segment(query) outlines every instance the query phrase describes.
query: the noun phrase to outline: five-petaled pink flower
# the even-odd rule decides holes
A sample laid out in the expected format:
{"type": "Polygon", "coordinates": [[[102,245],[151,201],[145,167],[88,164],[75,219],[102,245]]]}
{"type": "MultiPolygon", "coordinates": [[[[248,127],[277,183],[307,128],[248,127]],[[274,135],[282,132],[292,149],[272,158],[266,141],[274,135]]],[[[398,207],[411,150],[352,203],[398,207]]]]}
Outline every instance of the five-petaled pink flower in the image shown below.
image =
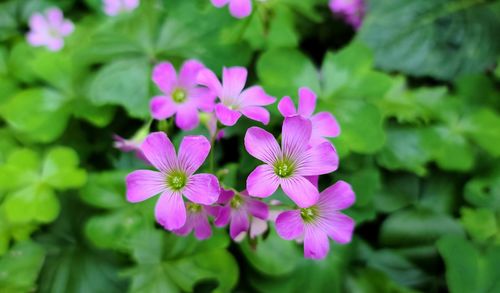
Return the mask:
{"type": "Polygon", "coordinates": [[[270,118],[270,114],[263,106],[269,105],[275,102],[276,99],[266,94],[262,87],[258,86],[253,86],[243,91],[247,78],[247,72],[246,68],[240,67],[232,67],[230,68],[223,68],[223,83],[221,84],[215,74],[211,71],[207,69],[202,69],[198,75],[198,82],[203,85],[207,86],[212,92],[216,94],[220,101],[215,107],[215,112],[217,117],[222,124],[226,126],[233,126],[238,121],[242,114],[249,118],[263,123],[268,125],[270,118]]]}
{"type": "Polygon", "coordinates": [[[264,202],[251,198],[246,191],[236,193],[231,190],[226,190],[222,189],[218,202],[216,202],[222,205],[214,207],[216,216],[216,218],[214,222],[216,226],[221,227],[230,223],[230,235],[232,239],[236,239],[241,234],[248,231],[250,227],[250,217],[255,217],[263,220],[267,220],[269,212],[269,208],[264,202]]]}
{"type": "Polygon", "coordinates": [[[64,37],[70,35],[74,30],[74,26],[71,21],[64,19],[62,11],[58,8],[51,8],[46,10],[44,14],[36,12],[30,18],[29,22],[30,30],[27,35],[27,41],[34,46],[44,46],[53,51],[58,51],[62,49],[64,45],[64,37]]]}
{"type": "Polygon", "coordinates": [[[245,148],[251,155],[266,163],[257,167],[247,178],[247,190],[252,196],[261,197],[267,197],[273,194],[280,185],[286,195],[290,197],[297,205],[303,208],[314,205],[318,201],[319,193],[317,189],[306,177],[325,174],[335,171],[338,166],[338,156],[331,143],[326,142],[310,147],[308,147],[312,131],[311,122],[300,116],[286,117],[282,127],[282,135],[281,148],[271,133],[257,127],[249,128],[245,136],[245,148]]]}
{"type": "Polygon", "coordinates": [[[236,18],[244,18],[250,15],[252,11],[252,5],[251,0],[211,0],[212,4],[217,7],[220,8],[228,4],[229,4],[229,8],[231,15],[235,17],[236,18]]]}
{"type": "Polygon", "coordinates": [[[154,82],[163,93],[163,95],[154,97],[151,102],[150,107],[153,118],[160,120],[176,115],[175,120],[176,125],[181,129],[186,130],[190,130],[196,127],[199,123],[199,115],[198,110],[209,112],[213,110],[215,95],[207,88],[198,86],[196,79],[199,72],[205,68],[203,64],[195,60],[188,60],[183,64],[178,77],[177,76],[174,66],[168,62],[160,63],[154,68],[152,78],[154,82]]]}
{"type": "Polygon", "coordinates": [[[208,217],[211,214],[210,211],[212,207],[193,203],[187,203],[187,216],[185,224],[181,228],[173,230],[172,232],[178,235],[182,236],[186,236],[194,229],[194,234],[197,239],[201,240],[209,238],[212,234],[212,232],[208,217]]]}
{"type": "Polygon", "coordinates": [[[312,124],[312,131],[310,144],[313,145],[329,141],[324,137],[337,137],[340,133],[340,126],[332,114],[328,112],[320,112],[313,115],[316,105],[316,94],[308,88],[304,87],[299,89],[299,96],[298,111],[297,111],[291,98],[287,96],[283,97],[278,106],[280,113],[285,117],[290,117],[295,115],[299,115],[310,120],[312,124]]]}
{"type": "Polygon", "coordinates": [[[114,16],[119,14],[123,12],[131,11],[135,9],[139,6],[139,0],[103,0],[104,6],[104,11],[107,15],[112,16],[114,16]]]}
{"type": "Polygon", "coordinates": [[[220,191],[218,180],[213,174],[193,174],[202,165],[209,153],[211,147],[209,142],[204,136],[184,136],[177,155],[173,145],[165,133],[161,132],[154,132],[147,136],[141,146],[141,150],[150,163],[160,171],[138,170],[131,173],[126,177],[127,195],[127,200],[131,202],[140,202],[160,193],[162,193],[156,205],[155,214],[157,221],[168,230],[175,230],[183,227],[186,221],[186,210],[182,195],[186,197],[192,202],[199,204],[210,205],[217,201],[220,191]]]}
{"type": "Polygon", "coordinates": [[[329,5],[330,9],[335,13],[343,17],[347,23],[348,23],[356,29],[357,29],[361,26],[364,15],[365,9],[364,0],[330,0],[329,5]]]}
{"type": "Polygon", "coordinates": [[[324,190],[320,195],[318,203],[310,207],[283,212],[276,218],[276,228],[279,235],[286,240],[299,239],[304,239],[304,254],[306,258],[321,259],[327,255],[329,250],[329,237],[339,243],[344,244],[351,241],[352,236],[355,224],[351,218],[339,212],[348,208],[355,202],[355,195],[349,184],[343,181],[340,181],[324,190]]]}

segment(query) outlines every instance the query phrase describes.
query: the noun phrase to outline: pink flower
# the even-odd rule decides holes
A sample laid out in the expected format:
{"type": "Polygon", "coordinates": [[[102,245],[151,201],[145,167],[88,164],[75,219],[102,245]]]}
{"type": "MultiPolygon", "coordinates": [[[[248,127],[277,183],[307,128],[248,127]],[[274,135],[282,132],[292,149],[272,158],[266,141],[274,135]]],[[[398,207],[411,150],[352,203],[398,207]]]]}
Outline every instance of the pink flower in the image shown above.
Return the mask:
{"type": "Polygon", "coordinates": [[[104,9],[103,9],[106,14],[110,16],[114,16],[119,14],[123,12],[131,11],[135,9],[139,6],[139,0],[103,0],[104,5],[104,9]]]}
{"type": "Polygon", "coordinates": [[[264,202],[251,198],[246,191],[239,193],[235,193],[234,191],[222,189],[218,202],[223,206],[214,207],[216,218],[214,222],[216,226],[221,227],[227,225],[230,221],[230,235],[232,239],[236,239],[239,235],[248,231],[250,227],[250,223],[249,218],[254,217],[258,218],[262,220],[267,220],[269,211],[268,207],[264,202]]]}
{"type": "Polygon", "coordinates": [[[269,132],[257,127],[249,128],[245,136],[245,148],[251,155],[265,163],[257,167],[247,178],[247,190],[252,196],[267,197],[273,194],[280,185],[285,194],[291,198],[297,205],[303,208],[311,206],[317,202],[319,195],[317,188],[305,177],[330,173],[336,170],[338,166],[338,156],[331,143],[326,142],[308,148],[308,143],[311,137],[312,129],[311,122],[300,116],[286,117],[282,127],[281,148],[273,136],[269,132]]]}
{"type": "Polygon", "coordinates": [[[175,114],[175,123],[181,129],[186,130],[190,130],[196,127],[199,123],[199,110],[209,112],[213,110],[215,97],[206,87],[199,87],[196,81],[197,75],[205,66],[196,60],[188,60],[183,64],[178,77],[172,64],[168,62],[160,63],[154,68],[152,78],[154,82],[163,93],[163,95],[154,97],[150,104],[151,112],[154,119],[161,120],[171,117],[175,114]]]}
{"type": "Polygon", "coordinates": [[[149,163],[144,155],[141,150],[140,147],[142,140],[126,139],[120,136],[115,134],[114,136],[113,134],[114,146],[115,148],[123,152],[135,152],[136,157],[140,159],[149,164],[149,163]]]}
{"type": "Polygon", "coordinates": [[[156,205],[155,214],[157,221],[168,230],[180,229],[186,222],[186,211],[182,195],[186,197],[192,202],[205,205],[213,204],[217,201],[220,191],[218,180],[213,174],[193,174],[203,164],[210,151],[210,143],[204,136],[185,136],[181,143],[177,155],[173,145],[165,133],[161,132],[155,132],[147,136],[141,146],[141,150],[150,163],[160,171],[138,170],[129,174],[126,179],[127,190],[126,194],[128,202],[140,202],[160,193],[162,193],[156,205]]]}
{"type": "Polygon", "coordinates": [[[233,126],[238,121],[242,114],[250,119],[258,121],[268,125],[270,118],[270,114],[263,106],[269,105],[275,102],[276,99],[266,94],[262,87],[258,86],[251,87],[243,91],[247,78],[247,70],[242,67],[223,68],[223,84],[221,84],[215,74],[211,71],[207,69],[201,70],[198,76],[198,83],[206,86],[216,94],[220,101],[215,107],[215,112],[217,117],[222,124],[226,126],[233,126]]]}
{"type": "Polygon", "coordinates": [[[345,21],[357,29],[361,26],[363,17],[364,17],[365,8],[363,0],[330,0],[329,5],[332,12],[341,16],[345,19],[345,21]]]}
{"type": "Polygon", "coordinates": [[[200,240],[206,239],[210,237],[212,233],[211,227],[208,218],[209,212],[211,207],[192,203],[187,203],[187,218],[185,224],[181,228],[171,231],[176,234],[181,236],[185,236],[189,234],[193,229],[196,238],[200,240]]]}
{"type": "Polygon", "coordinates": [[[316,94],[311,90],[305,87],[299,89],[299,97],[298,112],[291,98],[287,96],[283,97],[279,103],[278,108],[281,114],[285,117],[290,117],[295,115],[299,115],[311,121],[312,127],[312,131],[310,144],[313,145],[329,141],[324,137],[337,137],[340,133],[340,126],[332,114],[328,112],[320,112],[314,115],[313,114],[316,107],[316,94]]]}
{"type": "Polygon", "coordinates": [[[351,218],[339,212],[348,208],[355,202],[355,195],[349,184],[343,181],[339,181],[322,192],[319,199],[318,203],[310,207],[283,212],[277,217],[276,224],[276,228],[279,235],[286,240],[299,239],[303,238],[304,242],[304,254],[306,258],[321,259],[327,255],[329,250],[329,242],[328,237],[339,243],[344,244],[351,241],[352,236],[355,224],[351,218]]]}
{"type": "Polygon", "coordinates": [[[229,9],[232,16],[239,19],[244,18],[250,15],[252,11],[252,5],[251,0],[211,0],[212,3],[215,7],[220,8],[228,4],[229,4],[229,9]]]}
{"type": "Polygon", "coordinates": [[[27,41],[33,46],[44,46],[53,51],[58,51],[62,49],[64,45],[64,37],[70,35],[74,30],[74,26],[72,22],[64,19],[62,11],[58,8],[51,8],[46,10],[44,14],[39,13],[35,13],[30,17],[29,24],[30,30],[27,35],[27,41]]]}

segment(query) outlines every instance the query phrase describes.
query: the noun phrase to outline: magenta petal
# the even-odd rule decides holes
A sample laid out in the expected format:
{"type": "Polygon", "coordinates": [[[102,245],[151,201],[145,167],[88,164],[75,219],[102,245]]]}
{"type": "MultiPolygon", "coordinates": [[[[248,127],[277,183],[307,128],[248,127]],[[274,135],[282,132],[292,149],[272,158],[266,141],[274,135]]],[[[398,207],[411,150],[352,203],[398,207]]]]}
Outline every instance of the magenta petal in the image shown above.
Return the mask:
{"type": "Polygon", "coordinates": [[[329,251],[329,242],[327,234],[322,231],[311,226],[307,226],[305,230],[304,243],[304,255],[306,258],[317,259],[321,259],[325,258],[329,251]]]}
{"type": "Polygon", "coordinates": [[[194,215],[193,216],[193,225],[195,233],[194,233],[196,238],[200,240],[206,239],[210,237],[212,233],[211,227],[207,218],[206,214],[202,213],[198,213],[194,215]]]}
{"type": "Polygon", "coordinates": [[[327,112],[321,112],[311,117],[312,129],[312,136],[329,137],[335,137],[340,135],[340,127],[338,123],[332,114],[327,112]]]}
{"type": "Polygon", "coordinates": [[[355,224],[354,220],[347,216],[338,212],[330,212],[324,216],[321,220],[321,227],[332,239],[341,244],[345,244],[351,242],[355,224]]]}
{"type": "Polygon", "coordinates": [[[221,188],[221,192],[218,199],[217,203],[222,204],[226,204],[234,197],[235,193],[235,192],[231,190],[227,190],[223,188],[221,188]]]}
{"type": "Polygon", "coordinates": [[[330,210],[343,210],[349,208],[355,201],[355,194],[350,185],[343,181],[339,181],[322,192],[321,191],[320,198],[318,205],[323,208],[330,210]]]}
{"type": "Polygon", "coordinates": [[[244,140],[245,147],[249,154],[258,159],[268,164],[272,164],[276,162],[281,155],[281,151],[279,146],[273,135],[259,127],[252,127],[247,130],[244,140]]]}
{"type": "Polygon", "coordinates": [[[231,67],[229,68],[223,68],[223,97],[219,97],[221,98],[226,97],[235,98],[239,96],[245,85],[247,77],[247,69],[243,67],[231,67]]]}
{"type": "Polygon", "coordinates": [[[269,123],[270,119],[270,112],[263,107],[257,106],[247,106],[249,107],[242,108],[241,111],[242,114],[250,119],[261,122],[262,123],[266,125],[269,123]]]}
{"type": "Polygon", "coordinates": [[[193,222],[190,216],[188,216],[185,223],[181,228],[173,230],[172,232],[180,236],[185,236],[189,234],[192,231],[193,227],[193,222]]]}
{"type": "Polygon", "coordinates": [[[199,123],[199,115],[197,110],[195,106],[193,105],[187,104],[183,104],[185,105],[179,105],[177,109],[176,119],[175,120],[176,124],[180,129],[185,130],[185,131],[194,129],[199,123]]]}
{"type": "Polygon", "coordinates": [[[154,171],[146,170],[137,170],[127,175],[126,180],[126,197],[129,202],[138,202],[143,201],[155,195],[160,193],[166,189],[165,177],[162,173],[154,171]]]}
{"type": "Polygon", "coordinates": [[[207,87],[215,93],[218,97],[222,97],[223,93],[222,90],[222,86],[217,77],[211,70],[204,68],[205,69],[201,69],[197,76],[197,82],[201,85],[203,85],[207,87]]]}
{"type": "Polygon", "coordinates": [[[184,196],[185,196],[191,201],[195,203],[201,204],[208,205],[212,204],[216,202],[220,193],[220,187],[218,182],[217,177],[211,174],[197,174],[190,177],[186,186],[183,191],[184,196]]]}
{"type": "Polygon", "coordinates": [[[211,0],[212,4],[217,7],[219,8],[224,6],[224,5],[228,4],[230,0],[211,0]]]}
{"type": "Polygon", "coordinates": [[[158,223],[162,225],[165,229],[170,230],[174,230],[179,229],[185,225],[186,221],[186,211],[183,200],[181,194],[177,193],[173,193],[170,191],[165,191],[160,197],[156,204],[155,211],[155,216],[158,223]]]}
{"type": "Polygon", "coordinates": [[[252,10],[252,5],[251,0],[230,0],[229,7],[231,14],[232,15],[237,18],[244,18],[250,15],[250,14],[252,10]]]}
{"type": "Polygon", "coordinates": [[[305,176],[305,178],[309,181],[317,188],[318,188],[319,176],[305,176]]]}
{"type": "Polygon", "coordinates": [[[293,210],[291,211],[286,211],[279,214],[276,220],[276,231],[280,237],[286,240],[290,240],[295,239],[302,236],[304,232],[304,224],[302,219],[300,215],[300,210],[293,210]]]}
{"type": "Polygon", "coordinates": [[[295,108],[295,106],[292,100],[289,96],[286,96],[282,98],[278,105],[278,109],[280,113],[281,113],[283,117],[289,117],[297,114],[297,112],[295,108]]]}
{"type": "Polygon", "coordinates": [[[268,165],[260,165],[253,170],[250,174],[247,179],[247,189],[249,194],[256,197],[267,197],[273,194],[277,189],[279,185],[279,180],[277,174],[276,176],[272,167],[268,165]]]}
{"type": "Polygon", "coordinates": [[[249,198],[248,197],[246,204],[246,208],[249,213],[255,217],[265,220],[268,218],[269,214],[269,209],[266,203],[262,202],[262,201],[249,198]]]}
{"type": "Polygon", "coordinates": [[[204,68],[204,66],[201,62],[192,59],[185,62],[182,66],[179,75],[178,81],[181,86],[185,88],[189,88],[194,87],[197,83],[197,77],[200,71],[200,70],[204,68]]]}
{"type": "Polygon", "coordinates": [[[157,120],[162,120],[170,117],[176,113],[177,109],[177,105],[173,102],[171,98],[166,96],[157,96],[152,99],[150,103],[150,107],[151,113],[153,118],[157,120]]]}
{"type": "Polygon", "coordinates": [[[313,113],[315,109],[316,105],[316,100],[317,98],[315,93],[311,90],[308,88],[304,87],[299,89],[299,98],[298,113],[306,118],[309,118],[313,113]]]}
{"type": "Polygon", "coordinates": [[[141,145],[140,149],[149,162],[155,167],[159,170],[163,172],[167,172],[173,168],[175,168],[177,164],[177,159],[174,147],[170,140],[164,132],[153,132],[147,136],[141,145]]]}
{"type": "Polygon", "coordinates": [[[318,145],[314,146],[307,150],[305,155],[301,158],[302,162],[301,166],[297,168],[297,174],[305,176],[320,175],[330,173],[334,171],[338,168],[339,159],[337,154],[332,144],[328,142],[325,142],[318,145]]]}
{"type": "Polygon", "coordinates": [[[211,148],[210,143],[204,136],[199,135],[195,136],[185,136],[182,141],[179,148],[178,156],[178,160],[179,164],[183,171],[187,172],[188,176],[192,174],[203,164],[209,153],[211,148]]]}
{"type": "Polygon", "coordinates": [[[71,21],[65,20],[61,25],[59,28],[59,31],[62,36],[67,36],[71,34],[74,30],[74,25],[71,21]]]}
{"type": "Polygon", "coordinates": [[[283,153],[287,158],[291,159],[295,159],[303,156],[306,149],[311,136],[312,127],[310,121],[300,116],[294,116],[285,118],[283,123],[282,130],[282,147],[283,153]]]}
{"type": "Polygon", "coordinates": [[[253,106],[264,106],[269,105],[275,102],[276,100],[277,99],[273,97],[268,95],[261,86],[253,86],[249,88],[248,88],[241,93],[240,97],[241,105],[242,107],[253,106]]]}
{"type": "Polygon", "coordinates": [[[319,198],[319,193],[316,187],[308,180],[301,176],[294,176],[296,177],[285,178],[281,179],[281,186],[286,195],[290,197],[299,207],[304,208],[309,207],[317,203],[319,198]]]}
{"type": "Polygon", "coordinates": [[[228,126],[234,126],[241,116],[241,113],[230,109],[225,106],[225,105],[221,104],[217,104],[215,107],[215,112],[218,119],[223,125],[228,126]]]}
{"type": "Polygon", "coordinates": [[[227,207],[218,207],[218,213],[214,221],[214,224],[218,227],[222,227],[228,224],[230,219],[231,213],[231,209],[228,205],[227,207]]]}
{"type": "Polygon", "coordinates": [[[233,211],[231,215],[230,231],[230,235],[233,240],[240,234],[249,230],[249,222],[248,215],[243,211],[233,211]]]}
{"type": "Polygon", "coordinates": [[[63,21],[64,20],[63,13],[59,8],[51,8],[46,11],[47,21],[53,26],[59,26],[63,21]]]}
{"type": "Polygon", "coordinates": [[[262,220],[258,218],[253,218],[250,225],[250,229],[249,234],[252,239],[262,234],[267,231],[268,227],[267,221],[266,220],[262,220]]]}
{"type": "Polygon", "coordinates": [[[215,94],[209,89],[207,88],[197,87],[195,88],[191,88],[188,93],[189,97],[191,98],[191,102],[199,109],[206,112],[213,112],[215,104],[215,100],[216,98],[215,94]]]}
{"type": "Polygon", "coordinates": [[[174,89],[177,83],[177,76],[174,66],[169,62],[162,62],[154,67],[153,71],[152,78],[155,84],[166,94],[170,94],[174,89]]]}

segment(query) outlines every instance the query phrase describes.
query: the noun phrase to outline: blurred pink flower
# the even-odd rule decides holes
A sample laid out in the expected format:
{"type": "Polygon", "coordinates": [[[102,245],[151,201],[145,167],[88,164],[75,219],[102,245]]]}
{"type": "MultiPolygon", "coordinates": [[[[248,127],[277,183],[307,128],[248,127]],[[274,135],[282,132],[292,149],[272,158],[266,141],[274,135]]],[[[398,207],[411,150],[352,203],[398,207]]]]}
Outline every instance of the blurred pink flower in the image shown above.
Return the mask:
{"type": "Polygon", "coordinates": [[[276,99],[266,94],[262,87],[258,86],[253,86],[243,91],[247,78],[247,70],[243,67],[231,67],[229,68],[223,68],[223,82],[221,84],[216,75],[211,71],[207,69],[202,69],[198,75],[198,82],[207,87],[219,98],[220,103],[216,104],[215,109],[216,116],[223,125],[228,126],[234,126],[239,119],[243,115],[253,120],[258,121],[264,124],[268,124],[270,119],[270,114],[263,106],[269,105],[275,102],[276,99]]]}
{"type": "Polygon", "coordinates": [[[178,235],[182,236],[186,236],[194,230],[194,234],[197,239],[201,240],[209,238],[212,234],[211,226],[208,220],[210,206],[202,205],[188,202],[186,205],[187,212],[187,216],[185,224],[181,228],[173,230],[172,232],[178,235]]]}
{"type": "Polygon", "coordinates": [[[365,11],[365,5],[363,0],[332,0],[328,3],[332,12],[341,16],[345,19],[345,21],[357,29],[361,26],[365,11]]]}
{"type": "Polygon", "coordinates": [[[338,182],[321,192],[318,203],[310,207],[294,210],[282,212],[276,219],[276,228],[279,235],[286,240],[299,239],[303,239],[304,245],[304,256],[307,258],[322,259],[328,254],[329,248],[329,237],[339,243],[344,244],[351,241],[355,224],[353,219],[341,213],[340,211],[349,208],[355,201],[355,195],[350,185],[343,181],[338,182]]]}
{"type": "Polygon", "coordinates": [[[135,9],[139,6],[139,0],[103,0],[104,7],[103,9],[106,14],[110,16],[114,16],[119,14],[123,12],[131,11],[135,9]]]}
{"type": "Polygon", "coordinates": [[[297,111],[291,98],[287,96],[283,97],[279,103],[278,108],[281,114],[285,117],[290,117],[295,115],[299,115],[311,121],[312,129],[311,139],[309,143],[312,145],[316,145],[323,142],[329,142],[325,137],[335,137],[340,135],[340,127],[334,116],[328,112],[320,112],[313,115],[316,105],[317,96],[310,88],[303,87],[299,89],[299,98],[298,109],[297,111]]]}
{"type": "Polygon", "coordinates": [[[172,64],[168,62],[164,62],[159,64],[154,68],[152,76],[153,81],[163,93],[163,95],[154,97],[151,101],[150,106],[151,112],[154,119],[161,120],[171,117],[175,114],[175,122],[178,127],[183,130],[190,130],[195,128],[199,123],[199,110],[209,112],[213,111],[215,96],[208,88],[198,86],[196,78],[200,70],[204,69],[204,65],[196,60],[188,60],[182,66],[178,77],[172,64]]]}
{"type": "Polygon", "coordinates": [[[71,21],[64,19],[62,11],[58,8],[51,8],[42,13],[35,13],[30,17],[29,24],[30,30],[27,35],[27,41],[33,46],[44,46],[53,51],[58,51],[62,49],[64,45],[64,37],[70,35],[74,30],[74,26],[71,21]]]}
{"type": "Polygon", "coordinates": [[[118,135],[114,134],[113,137],[114,143],[114,147],[119,150],[123,152],[135,152],[136,157],[140,159],[149,164],[149,163],[144,155],[141,150],[140,147],[142,140],[126,139],[118,135]]]}
{"type": "Polygon", "coordinates": [[[229,4],[229,9],[232,16],[239,19],[244,18],[250,15],[252,11],[252,1],[250,0],[211,0],[212,3],[215,7],[220,8],[228,4],[229,4]]]}

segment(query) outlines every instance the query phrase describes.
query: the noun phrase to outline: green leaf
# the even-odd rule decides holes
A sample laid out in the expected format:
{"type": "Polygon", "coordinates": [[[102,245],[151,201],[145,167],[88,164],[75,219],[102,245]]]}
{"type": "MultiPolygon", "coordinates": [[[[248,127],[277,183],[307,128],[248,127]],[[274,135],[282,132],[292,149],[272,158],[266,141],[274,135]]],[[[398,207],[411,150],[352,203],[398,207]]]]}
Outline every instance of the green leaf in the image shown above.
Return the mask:
{"type": "Polygon", "coordinates": [[[36,282],[40,270],[44,261],[45,253],[41,246],[33,242],[22,242],[13,246],[9,251],[9,252],[0,258],[0,291],[12,293],[33,292],[36,288],[36,282]]]}
{"type": "Polygon", "coordinates": [[[437,162],[438,166],[445,170],[467,171],[473,167],[475,160],[475,154],[470,144],[459,129],[442,125],[438,125],[430,128],[428,132],[426,133],[425,148],[432,150],[432,155],[437,162]]]}
{"type": "Polygon", "coordinates": [[[118,170],[118,171],[95,173],[90,173],[87,183],[80,191],[80,196],[86,203],[99,208],[112,209],[124,207],[130,204],[125,199],[125,179],[127,172],[118,170]]]}
{"type": "Polygon", "coordinates": [[[421,1],[387,0],[370,1],[369,12],[363,22],[363,26],[360,32],[360,38],[365,41],[374,49],[377,65],[386,70],[396,70],[419,76],[428,76],[450,80],[461,75],[481,72],[494,63],[500,49],[500,41],[495,37],[500,28],[497,15],[494,11],[499,9],[499,3],[476,0],[457,1],[449,0],[421,1]]]}
{"type": "Polygon", "coordinates": [[[497,232],[497,226],[495,214],[494,212],[488,209],[479,209],[461,208],[461,222],[468,234],[478,241],[483,242],[494,236],[497,232]]]}
{"type": "Polygon", "coordinates": [[[495,157],[500,157],[500,149],[497,142],[500,141],[500,115],[489,109],[483,108],[474,112],[466,118],[464,129],[466,134],[472,138],[479,146],[483,148],[495,157]]]}
{"type": "Polygon", "coordinates": [[[279,97],[287,95],[295,95],[300,87],[306,86],[310,88],[314,91],[319,92],[319,78],[318,71],[310,60],[302,53],[293,49],[271,49],[262,54],[257,62],[257,74],[261,83],[271,95],[274,95],[279,97]]]}
{"type": "Polygon", "coordinates": [[[399,176],[389,177],[384,180],[383,189],[375,198],[375,205],[378,210],[383,212],[390,213],[410,205],[416,202],[418,197],[419,183],[419,179],[415,175],[409,174],[397,174],[399,176]]]}
{"type": "Polygon", "coordinates": [[[72,149],[64,147],[54,147],[46,155],[44,161],[42,175],[44,182],[48,183],[52,187],[56,189],[67,189],[80,187],[84,185],[87,177],[86,175],[86,171],[78,168],[79,162],[78,154],[72,149]]]}
{"type": "Polygon", "coordinates": [[[40,158],[38,154],[32,150],[20,148],[12,151],[8,158],[6,164],[0,166],[0,190],[10,190],[26,186],[38,179],[38,174],[36,170],[40,165],[40,158]]]}
{"type": "Polygon", "coordinates": [[[141,118],[146,118],[149,114],[149,102],[150,98],[149,89],[151,69],[147,61],[143,59],[128,59],[115,61],[103,67],[95,76],[90,84],[89,95],[92,102],[97,105],[122,105],[132,117],[141,118]]]}
{"type": "Polygon", "coordinates": [[[12,222],[17,223],[27,223],[31,221],[37,221],[43,223],[49,223],[56,219],[60,210],[60,205],[58,200],[54,193],[50,188],[42,186],[30,186],[7,195],[7,198],[4,203],[3,206],[7,219],[12,222]]]}
{"type": "Polygon", "coordinates": [[[51,142],[57,138],[64,132],[69,116],[69,112],[67,106],[67,98],[52,90],[40,88],[33,88],[21,92],[13,96],[4,104],[0,106],[0,113],[5,119],[12,129],[19,133],[27,139],[43,143],[51,142]]]}
{"type": "Polygon", "coordinates": [[[488,172],[486,175],[478,176],[470,180],[466,185],[464,194],[467,201],[472,204],[479,207],[490,208],[499,211],[500,209],[500,168],[496,167],[498,168],[492,170],[488,170],[488,172]]]}

